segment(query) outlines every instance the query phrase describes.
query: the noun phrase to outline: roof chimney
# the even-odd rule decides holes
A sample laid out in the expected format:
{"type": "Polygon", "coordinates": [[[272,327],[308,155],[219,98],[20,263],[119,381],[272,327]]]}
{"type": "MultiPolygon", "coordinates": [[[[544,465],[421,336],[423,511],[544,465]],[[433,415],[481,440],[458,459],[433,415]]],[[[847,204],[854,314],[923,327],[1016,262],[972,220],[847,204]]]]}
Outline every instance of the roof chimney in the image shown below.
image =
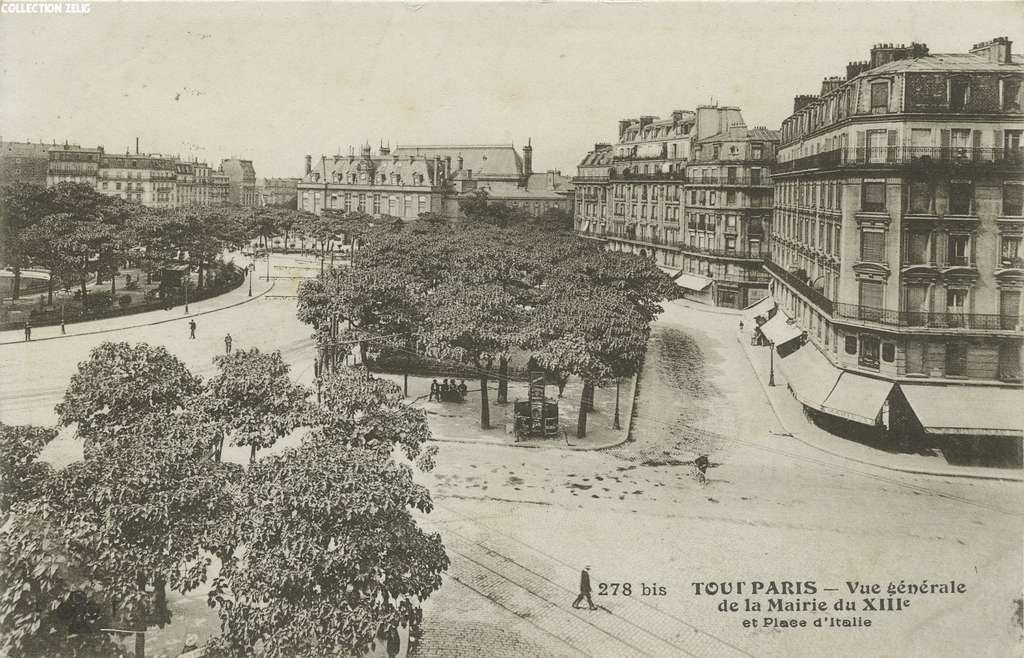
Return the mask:
{"type": "Polygon", "coordinates": [[[139,153],[139,137],[136,138],[135,150],[135,154],[138,155],[139,153]]]}
{"type": "Polygon", "coordinates": [[[855,62],[848,62],[846,69],[846,80],[850,80],[856,77],[869,68],[867,61],[857,61],[855,62]]]}
{"type": "Polygon", "coordinates": [[[1006,36],[1001,37],[997,37],[990,41],[975,44],[969,52],[974,55],[980,56],[985,58],[990,62],[995,63],[1008,64],[1012,63],[1012,42],[1006,36]]]}
{"type": "Polygon", "coordinates": [[[805,107],[817,100],[819,96],[811,95],[798,95],[794,97],[794,107],[793,112],[794,114],[800,112],[805,107]]]}
{"type": "Polygon", "coordinates": [[[305,173],[306,175],[310,174],[311,170],[311,163],[312,159],[310,154],[305,155],[305,173]]]}
{"type": "Polygon", "coordinates": [[[530,138],[528,138],[528,143],[523,149],[524,174],[528,176],[532,174],[532,147],[530,138]]]}

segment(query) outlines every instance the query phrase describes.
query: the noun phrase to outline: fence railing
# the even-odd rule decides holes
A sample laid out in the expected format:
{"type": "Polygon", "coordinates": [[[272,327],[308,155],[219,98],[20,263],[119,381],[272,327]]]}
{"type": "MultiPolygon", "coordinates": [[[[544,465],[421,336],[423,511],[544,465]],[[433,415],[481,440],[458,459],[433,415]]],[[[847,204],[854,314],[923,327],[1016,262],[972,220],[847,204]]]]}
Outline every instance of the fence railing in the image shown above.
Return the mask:
{"type": "Polygon", "coordinates": [[[820,291],[816,289],[801,277],[794,273],[790,272],[783,267],[766,258],[764,266],[772,274],[783,281],[808,299],[826,313],[830,315],[834,313],[834,303],[829,299],[820,291]]]}
{"type": "Polygon", "coordinates": [[[726,185],[749,186],[759,186],[772,187],[771,177],[761,176],[739,175],[735,176],[721,175],[703,175],[701,176],[688,176],[685,182],[689,185],[726,185]]]}
{"type": "MultiPolygon", "coordinates": [[[[125,316],[146,312],[169,309],[184,303],[184,297],[180,294],[173,297],[144,302],[123,307],[89,307],[84,304],[68,305],[63,311],[59,309],[43,311],[32,309],[28,314],[28,319],[33,327],[60,325],[62,321],[66,324],[125,316]]],[[[243,283],[245,278],[244,271],[233,267],[227,275],[222,275],[215,284],[189,293],[188,303],[192,304],[215,297],[235,289],[243,283]]],[[[25,319],[0,323],[0,331],[23,328],[25,319]]]]}

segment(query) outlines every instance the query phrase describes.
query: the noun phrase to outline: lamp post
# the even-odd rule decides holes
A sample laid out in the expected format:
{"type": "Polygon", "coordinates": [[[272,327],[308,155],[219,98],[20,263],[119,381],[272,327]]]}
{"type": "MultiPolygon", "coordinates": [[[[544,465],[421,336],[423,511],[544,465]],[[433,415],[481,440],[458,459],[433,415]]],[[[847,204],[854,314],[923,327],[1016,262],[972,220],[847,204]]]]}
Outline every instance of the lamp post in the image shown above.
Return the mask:
{"type": "Polygon", "coordinates": [[[620,378],[616,378],[616,393],[615,408],[613,422],[613,429],[617,430],[621,429],[620,423],[619,402],[620,378]]]}
{"type": "Polygon", "coordinates": [[[770,348],[770,369],[768,386],[773,387],[775,386],[774,371],[774,350],[775,352],[774,342],[770,342],[769,346],[770,348]]]}
{"type": "Polygon", "coordinates": [[[188,290],[190,282],[191,272],[190,264],[186,269],[185,276],[184,286],[185,306],[184,311],[186,315],[189,313],[188,298],[188,290]]]}
{"type": "Polygon", "coordinates": [[[254,273],[255,267],[255,247],[253,247],[251,259],[252,259],[250,269],[249,267],[247,272],[248,284],[248,296],[251,297],[252,295],[252,278],[254,273]]]}

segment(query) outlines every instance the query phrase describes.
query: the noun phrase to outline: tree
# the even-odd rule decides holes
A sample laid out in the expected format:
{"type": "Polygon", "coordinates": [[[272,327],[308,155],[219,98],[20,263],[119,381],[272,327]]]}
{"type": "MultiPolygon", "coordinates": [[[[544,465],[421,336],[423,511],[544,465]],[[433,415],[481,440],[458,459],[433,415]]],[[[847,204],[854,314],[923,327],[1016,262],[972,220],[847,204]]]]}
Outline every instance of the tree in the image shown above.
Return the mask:
{"type": "Polygon", "coordinates": [[[381,458],[371,450],[346,446],[320,438],[261,460],[250,467],[243,484],[240,505],[251,512],[239,516],[236,539],[246,549],[224,563],[220,576],[214,580],[210,600],[222,618],[222,635],[207,646],[207,656],[253,656],[258,645],[267,658],[298,656],[318,657],[365,654],[381,626],[395,630],[400,624],[418,625],[422,616],[420,605],[442,584],[440,575],[449,563],[439,536],[419,530],[410,509],[428,513],[433,507],[428,491],[413,482],[411,468],[381,458]]]}
{"type": "MultiPolygon", "coordinates": [[[[231,528],[237,507],[233,495],[241,474],[239,466],[211,462],[197,448],[201,441],[177,441],[165,435],[140,434],[132,444],[108,442],[49,478],[40,496],[15,504],[10,529],[0,537],[0,581],[5,585],[0,600],[0,621],[6,646],[16,656],[41,643],[74,644],[64,633],[76,630],[61,624],[57,610],[71,602],[81,610],[93,610],[136,631],[170,622],[171,615],[166,603],[166,588],[185,594],[205,582],[212,554],[227,560],[232,550],[225,528],[231,528]]],[[[144,656],[144,640],[140,632],[136,639],[135,657],[144,656]]]]}
{"type": "Polygon", "coordinates": [[[87,440],[87,450],[94,441],[107,437],[129,434],[132,427],[143,417],[154,413],[167,414],[186,407],[189,399],[202,391],[202,381],[190,373],[184,364],[162,347],[138,344],[104,342],[91,351],[89,359],[79,364],[78,370],[72,377],[63,399],[55,408],[62,425],[77,423],[77,434],[87,440]]]}
{"type": "Polygon", "coordinates": [[[503,285],[491,282],[475,284],[463,283],[453,279],[434,290],[430,300],[430,312],[426,319],[428,342],[441,357],[472,364],[478,373],[481,386],[480,427],[489,430],[488,369],[492,366],[494,359],[507,354],[512,347],[522,342],[523,312],[516,299],[503,285]]]}
{"type": "Polygon", "coordinates": [[[15,502],[34,498],[52,472],[48,463],[36,461],[43,447],[55,437],[57,432],[52,428],[29,426],[12,426],[0,423],[0,513],[6,514],[15,502]]]}
{"type": "Polygon", "coordinates": [[[639,367],[649,334],[649,324],[638,309],[632,306],[626,293],[618,290],[594,287],[586,287],[573,290],[568,289],[550,297],[539,307],[533,319],[536,351],[534,356],[540,364],[555,372],[577,374],[583,381],[576,435],[581,438],[586,435],[587,412],[592,408],[594,388],[614,378],[634,374],[639,367]]]}
{"type": "Polygon", "coordinates": [[[303,415],[308,391],[303,387],[292,383],[289,376],[289,366],[284,361],[279,350],[268,354],[254,348],[247,351],[237,351],[214,358],[219,372],[210,379],[207,386],[211,399],[208,406],[209,413],[220,422],[223,430],[231,434],[233,445],[251,446],[250,462],[255,461],[257,450],[270,447],[279,439],[285,436],[297,426],[303,415]]]}
{"type": "Polygon", "coordinates": [[[11,267],[13,271],[12,299],[17,300],[20,295],[21,269],[31,264],[31,251],[26,244],[25,231],[43,217],[51,213],[50,196],[46,188],[41,186],[22,184],[0,187],[0,265],[11,267]]]}

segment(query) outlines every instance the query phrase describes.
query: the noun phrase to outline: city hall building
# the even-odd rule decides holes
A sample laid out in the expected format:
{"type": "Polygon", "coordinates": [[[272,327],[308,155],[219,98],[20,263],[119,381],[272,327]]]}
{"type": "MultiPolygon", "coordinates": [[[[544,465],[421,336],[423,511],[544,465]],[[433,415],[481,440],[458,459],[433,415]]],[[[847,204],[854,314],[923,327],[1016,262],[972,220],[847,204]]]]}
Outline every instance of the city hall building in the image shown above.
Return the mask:
{"type": "Polygon", "coordinates": [[[381,145],[375,154],[368,144],[363,144],[358,155],[351,149],[348,155],[321,156],[316,162],[307,154],[304,176],[297,185],[299,209],[319,213],[326,209],[363,212],[374,215],[388,215],[411,221],[428,212],[439,214],[452,222],[461,219],[460,201],[479,190],[486,191],[490,203],[503,203],[538,218],[551,207],[572,212],[572,183],[557,171],[534,173],[532,166],[532,145],[524,146],[522,155],[511,145],[415,145],[390,147],[381,145]]]}
{"type": "Polygon", "coordinates": [[[782,319],[767,333],[785,339],[795,326],[808,343],[779,362],[796,396],[811,412],[952,451],[962,448],[1020,451],[1022,429],[1021,349],[1024,332],[1021,311],[1024,270],[1021,249],[1024,226],[1024,157],[1022,149],[1024,65],[1007,38],[996,38],[964,53],[932,54],[924,44],[874,46],[868,61],[849,63],[845,76],[825,78],[819,94],[796,96],[793,114],[783,122],[775,179],[774,212],[769,231],[771,290],[782,319]]]}

